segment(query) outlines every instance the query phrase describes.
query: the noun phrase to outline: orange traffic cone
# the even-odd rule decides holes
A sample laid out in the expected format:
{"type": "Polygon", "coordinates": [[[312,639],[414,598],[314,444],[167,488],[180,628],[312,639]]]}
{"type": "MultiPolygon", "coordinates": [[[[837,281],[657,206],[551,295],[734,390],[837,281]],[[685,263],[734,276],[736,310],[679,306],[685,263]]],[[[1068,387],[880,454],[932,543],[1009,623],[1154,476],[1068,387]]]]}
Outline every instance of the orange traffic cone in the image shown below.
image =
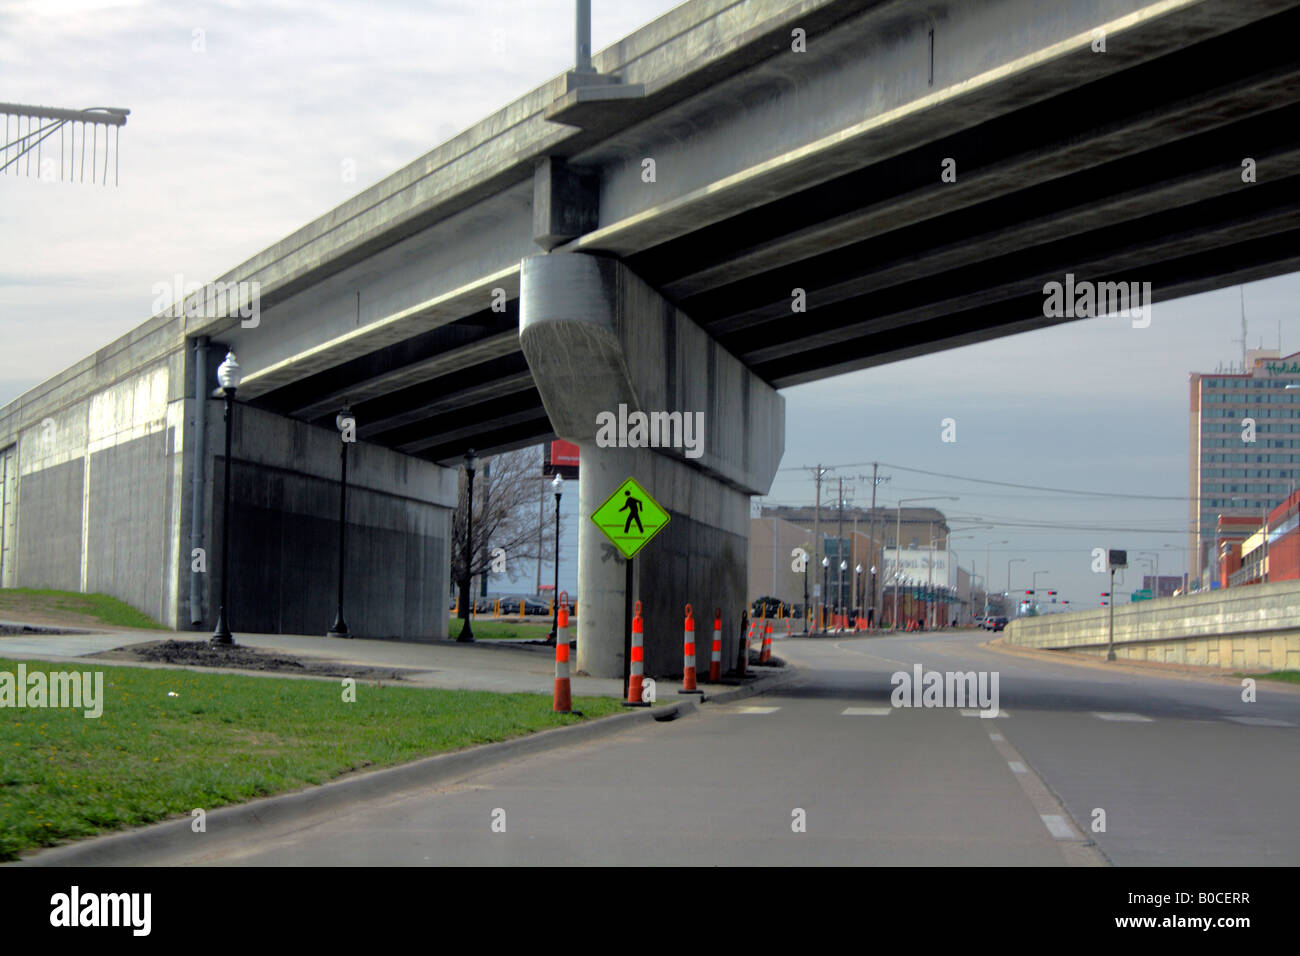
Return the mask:
{"type": "Polygon", "coordinates": [[[711,652],[709,678],[710,682],[718,682],[721,677],[721,664],[722,644],[721,631],[722,625],[720,608],[715,608],[715,617],[711,652]]]}
{"type": "Polygon", "coordinates": [[[697,687],[696,670],[696,659],[695,630],[692,606],[688,603],[685,609],[684,638],[684,667],[683,684],[680,693],[686,693],[703,694],[697,687]]]}
{"type": "Polygon", "coordinates": [[[566,714],[572,712],[570,681],[570,651],[567,632],[569,624],[567,601],[563,601],[558,609],[556,647],[556,671],[553,698],[553,712],[566,714]]]}
{"type": "Polygon", "coordinates": [[[637,601],[634,607],[631,641],[631,656],[629,665],[628,697],[623,706],[650,706],[647,702],[642,701],[644,667],[643,624],[641,613],[641,602],[637,601]]]}
{"type": "Polygon", "coordinates": [[[759,663],[764,664],[770,661],[772,644],[772,628],[769,620],[766,625],[763,637],[763,641],[759,658],[759,663]]]}

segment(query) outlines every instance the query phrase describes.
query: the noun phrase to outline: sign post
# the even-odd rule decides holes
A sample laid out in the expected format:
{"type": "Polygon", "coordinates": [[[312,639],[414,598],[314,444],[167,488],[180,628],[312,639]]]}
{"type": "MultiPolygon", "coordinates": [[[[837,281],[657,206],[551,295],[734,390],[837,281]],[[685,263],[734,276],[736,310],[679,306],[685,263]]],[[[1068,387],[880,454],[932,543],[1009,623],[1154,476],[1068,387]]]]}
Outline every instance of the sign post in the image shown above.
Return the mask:
{"type": "Polygon", "coordinates": [[[609,498],[592,513],[591,519],[626,560],[624,651],[624,681],[623,696],[626,701],[630,683],[632,609],[633,605],[633,558],[670,520],[668,513],[630,476],[609,498]]]}

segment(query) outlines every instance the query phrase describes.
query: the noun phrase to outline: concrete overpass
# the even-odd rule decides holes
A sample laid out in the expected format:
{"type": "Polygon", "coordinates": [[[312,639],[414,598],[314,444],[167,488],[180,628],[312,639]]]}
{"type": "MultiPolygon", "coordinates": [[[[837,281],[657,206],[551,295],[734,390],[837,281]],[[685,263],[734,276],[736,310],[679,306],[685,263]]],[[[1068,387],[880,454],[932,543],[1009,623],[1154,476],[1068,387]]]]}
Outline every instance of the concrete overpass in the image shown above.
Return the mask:
{"type": "Polygon", "coordinates": [[[651,674],[680,668],[680,610],[686,601],[738,610],[744,599],[748,496],[767,492],[784,448],[781,387],[1069,320],[1044,316],[1044,284],[1065,279],[1149,282],[1158,301],[1300,268],[1300,69],[1298,0],[1094,0],[1047,9],[1032,0],[921,3],[916,0],[694,0],[593,57],[595,72],[560,75],[223,276],[223,284],[255,283],[261,298],[256,322],[222,312],[159,316],[0,411],[0,450],[12,444],[19,516],[4,581],[107,589],[174,623],[212,619],[213,574],[191,577],[188,558],[196,541],[217,541],[221,477],[198,424],[219,435],[219,412],[203,399],[219,356],[232,347],[248,373],[239,396],[248,402],[236,449],[237,526],[260,529],[232,547],[245,629],[322,631],[330,609],[337,409],[349,401],[360,426],[354,568],[376,569],[352,585],[371,634],[421,636],[445,630],[447,508],[454,504],[453,466],[468,447],[492,453],[558,435],[582,446],[579,666],[595,674],[621,669],[623,574],[585,517],[630,472],[675,514],[633,586],[647,606],[647,663],[651,674]],[[705,455],[595,446],[595,413],[619,407],[705,413],[705,455]],[[124,518],[121,497],[143,483],[153,492],[124,518]]]}

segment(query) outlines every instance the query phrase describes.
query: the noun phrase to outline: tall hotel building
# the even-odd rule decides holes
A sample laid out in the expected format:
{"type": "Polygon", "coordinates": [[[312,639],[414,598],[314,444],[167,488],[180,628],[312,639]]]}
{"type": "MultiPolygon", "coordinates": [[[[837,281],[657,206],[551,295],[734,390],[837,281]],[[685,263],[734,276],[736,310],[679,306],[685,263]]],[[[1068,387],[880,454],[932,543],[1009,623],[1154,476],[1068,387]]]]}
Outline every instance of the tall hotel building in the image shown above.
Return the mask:
{"type": "Polygon", "coordinates": [[[1300,480],[1300,352],[1283,357],[1273,350],[1248,350],[1244,372],[1190,373],[1190,498],[1189,575],[1192,587],[1206,588],[1218,580],[1215,535],[1219,515],[1253,516],[1259,519],[1285,499],[1300,480]],[[1254,441],[1249,441],[1252,420],[1254,441]]]}

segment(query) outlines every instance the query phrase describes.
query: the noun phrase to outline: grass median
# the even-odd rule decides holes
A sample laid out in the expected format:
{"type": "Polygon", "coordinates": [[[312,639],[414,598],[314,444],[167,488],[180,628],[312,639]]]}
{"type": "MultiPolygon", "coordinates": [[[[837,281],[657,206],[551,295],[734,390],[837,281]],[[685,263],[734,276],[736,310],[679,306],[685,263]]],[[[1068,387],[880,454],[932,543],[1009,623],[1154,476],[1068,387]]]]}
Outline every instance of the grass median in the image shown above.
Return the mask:
{"type": "MultiPolygon", "coordinates": [[[[476,640],[545,640],[549,635],[552,623],[549,619],[543,622],[529,621],[514,621],[474,618],[472,625],[472,632],[476,640]]],[[[449,627],[449,634],[453,639],[459,635],[464,622],[457,618],[452,618],[449,627]]],[[[576,626],[576,620],[570,619],[570,634],[576,626]]]]}
{"type": "Polygon", "coordinates": [[[77,619],[77,623],[135,628],[164,629],[162,625],[147,615],[117,599],[103,594],[27,588],[0,588],[0,613],[8,613],[20,616],[32,613],[47,614],[62,618],[77,619]]]}
{"type": "MultiPolygon", "coordinates": [[[[27,671],[103,671],[103,713],[88,719],[80,709],[0,708],[0,860],[13,860],[21,852],[123,827],[148,824],[201,807],[205,810],[322,783],[349,772],[398,764],[430,755],[515,737],[621,711],[619,701],[609,698],[574,698],[585,718],[553,714],[550,696],[356,684],[354,703],[344,702],[342,682],[199,673],[188,671],[23,661],[27,671]]],[[[16,675],[18,662],[0,658],[0,670],[16,675]]]]}

